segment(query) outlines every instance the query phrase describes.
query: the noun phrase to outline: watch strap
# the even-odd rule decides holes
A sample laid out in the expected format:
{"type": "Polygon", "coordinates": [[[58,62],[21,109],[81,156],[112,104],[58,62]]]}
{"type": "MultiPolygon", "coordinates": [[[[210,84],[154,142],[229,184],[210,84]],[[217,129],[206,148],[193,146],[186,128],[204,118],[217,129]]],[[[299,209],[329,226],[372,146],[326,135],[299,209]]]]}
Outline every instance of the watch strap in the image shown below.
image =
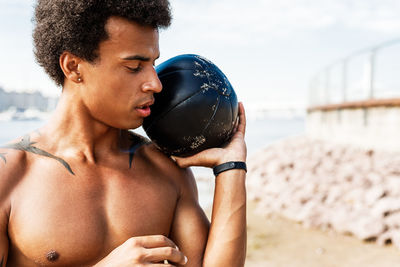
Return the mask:
{"type": "Polygon", "coordinates": [[[228,170],[235,169],[242,169],[246,171],[247,173],[247,167],[245,162],[239,161],[230,161],[232,162],[228,162],[215,166],[213,169],[214,175],[216,176],[220,173],[228,170]]]}

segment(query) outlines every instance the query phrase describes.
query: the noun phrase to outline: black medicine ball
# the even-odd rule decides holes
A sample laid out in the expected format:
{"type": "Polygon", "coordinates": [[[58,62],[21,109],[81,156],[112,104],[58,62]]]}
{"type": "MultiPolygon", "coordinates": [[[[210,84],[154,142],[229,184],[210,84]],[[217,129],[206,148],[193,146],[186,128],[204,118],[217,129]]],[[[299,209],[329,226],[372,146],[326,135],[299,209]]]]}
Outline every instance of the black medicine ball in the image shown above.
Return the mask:
{"type": "Polygon", "coordinates": [[[151,140],[166,154],[178,156],[190,156],[208,148],[221,146],[231,138],[238,114],[238,106],[237,97],[229,81],[219,68],[207,59],[197,55],[186,54],[174,57],[157,66],[156,70],[164,89],[159,94],[155,94],[155,103],[151,108],[151,115],[144,119],[143,128],[151,140]]]}

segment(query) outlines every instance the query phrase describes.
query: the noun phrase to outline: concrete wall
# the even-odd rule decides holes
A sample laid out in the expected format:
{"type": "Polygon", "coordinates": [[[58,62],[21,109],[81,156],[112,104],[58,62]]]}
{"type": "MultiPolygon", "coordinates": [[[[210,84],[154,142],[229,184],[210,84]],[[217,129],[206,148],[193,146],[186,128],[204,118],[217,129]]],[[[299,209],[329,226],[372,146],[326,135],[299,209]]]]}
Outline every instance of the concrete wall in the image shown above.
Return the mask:
{"type": "Polygon", "coordinates": [[[321,108],[309,109],[306,121],[306,131],[309,136],[313,138],[323,140],[344,144],[354,145],[359,147],[391,151],[400,151],[400,106],[392,105],[364,105],[355,105],[355,106],[328,108],[321,108]]]}

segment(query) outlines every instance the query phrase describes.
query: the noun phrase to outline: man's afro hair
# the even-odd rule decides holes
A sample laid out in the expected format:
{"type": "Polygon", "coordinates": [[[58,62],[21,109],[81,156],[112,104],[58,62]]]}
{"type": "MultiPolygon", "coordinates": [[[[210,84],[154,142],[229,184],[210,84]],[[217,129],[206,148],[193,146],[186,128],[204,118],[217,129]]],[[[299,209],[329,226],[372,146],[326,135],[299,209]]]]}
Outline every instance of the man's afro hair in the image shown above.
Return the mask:
{"type": "Polygon", "coordinates": [[[93,62],[97,57],[97,51],[100,42],[108,38],[105,28],[105,24],[110,16],[118,16],[138,23],[145,26],[150,26],[156,29],[167,27],[171,24],[171,15],[170,6],[168,0],[59,0],[38,0],[35,10],[33,39],[35,47],[34,51],[37,62],[42,66],[49,75],[58,85],[62,86],[64,82],[64,74],[59,65],[59,57],[65,50],[89,62],[93,62]]]}

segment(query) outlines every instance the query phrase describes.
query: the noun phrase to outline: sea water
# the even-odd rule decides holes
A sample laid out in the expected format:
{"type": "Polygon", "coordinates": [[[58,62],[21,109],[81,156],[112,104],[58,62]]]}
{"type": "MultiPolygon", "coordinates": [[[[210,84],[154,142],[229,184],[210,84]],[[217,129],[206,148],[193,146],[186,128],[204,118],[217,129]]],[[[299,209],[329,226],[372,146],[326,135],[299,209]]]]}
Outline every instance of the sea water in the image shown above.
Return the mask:
{"type": "MultiPolygon", "coordinates": [[[[253,153],[267,146],[272,143],[284,138],[297,135],[304,133],[305,127],[303,118],[266,118],[262,119],[247,120],[246,141],[249,157],[253,153]]],[[[47,122],[43,121],[28,120],[30,121],[0,121],[0,145],[4,144],[25,134],[34,131],[42,126],[47,122]]],[[[207,208],[212,204],[214,183],[212,169],[196,167],[192,169],[197,180],[197,184],[199,193],[199,200],[202,207],[207,208]]],[[[145,134],[142,128],[135,130],[138,134],[145,134]]]]}

